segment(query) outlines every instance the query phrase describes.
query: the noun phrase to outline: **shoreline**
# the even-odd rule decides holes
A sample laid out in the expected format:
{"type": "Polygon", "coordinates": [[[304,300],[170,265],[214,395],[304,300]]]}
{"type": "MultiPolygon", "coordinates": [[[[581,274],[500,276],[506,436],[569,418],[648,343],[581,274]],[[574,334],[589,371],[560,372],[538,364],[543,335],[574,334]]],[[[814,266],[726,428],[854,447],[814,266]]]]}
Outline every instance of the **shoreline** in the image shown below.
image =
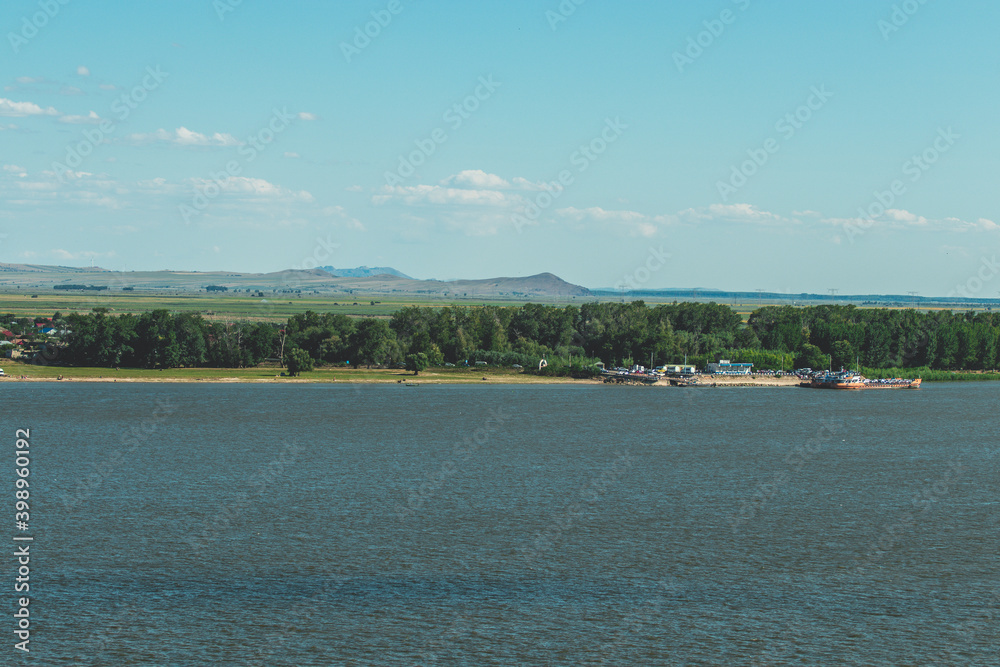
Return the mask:
{"type": "MultiPolygon", "coordinates": [[[[602,378],[579,378],[534,376],[517,373],[481,373],[475,375],[425,372],[417,377],[409,373],[359,370],[344,370],[321,372],[314,371],[304,377],[259,376],[212,374],[202,377],[177,377],[189,369],[172,370],[167,377],[155,377],[156,372],[146,371],[149,377],[111,371],[111,376],[103,372],[99,375],[88,374],[72,375],[73,370],[86,371],[92,369],[69,369],[69,375],[50,374],[22,377],[24,373],[8,374],[0,378],[0,384],[10,382],[127,383],[282,384],[352,384],[448,385],[452,384],[552,385],[605,386],[602,378]]],[[[672,387],[667,379],[646,386],[654,388],[688,389],[732,387],[749,388],[777,388],[798,387],[798,378],[717,377],[703,379],[700,387],[672,387]]]]}
{"type": "MultiPolygon", "coordinates": [[[[4,367],[5,375],[0,378],[0,384],[11,382],[158,383],[259,384],[359,384],[440,385],[457,384],[550,385],[604,386],[603,377],[581,378],[539,376],[502,368],[484,369],[427,369],[416,376],[401,369],[321,368],[297,377],[281,376],[279,368],[224,369],[212,368],[180,368],[160,370],[142,369],[112,369],[83,367],[39,366],[8,362],[4,367]]],[[[801,381],[797,377],[704,375],[698,378],[700,384],[690,387],[673,387],[665,377],[647,387],[693,390],[707,388],[779,388],[798,387],[801,381]]],[[[981,372],[962,373],[963,378],[948,378],[948,380],[1000,380],[1000,374],[990,373],[988,378],[981,372]]],[[[608,386],[632,386],[609,383],[608,386]]]]}

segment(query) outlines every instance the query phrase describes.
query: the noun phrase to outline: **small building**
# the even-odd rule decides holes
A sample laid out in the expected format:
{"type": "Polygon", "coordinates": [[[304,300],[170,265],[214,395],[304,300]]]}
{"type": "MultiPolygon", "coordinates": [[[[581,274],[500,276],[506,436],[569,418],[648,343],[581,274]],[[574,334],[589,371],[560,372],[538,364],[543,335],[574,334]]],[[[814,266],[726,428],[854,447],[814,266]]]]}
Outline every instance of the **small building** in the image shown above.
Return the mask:
{"type": "Polygon", "coordinates": [[[712,374],[731,375],[748,375],[752,372],[753,363],[733,363],[729,360],[720,360],[718,363],[708,363],[708,372],[712,374]]]}

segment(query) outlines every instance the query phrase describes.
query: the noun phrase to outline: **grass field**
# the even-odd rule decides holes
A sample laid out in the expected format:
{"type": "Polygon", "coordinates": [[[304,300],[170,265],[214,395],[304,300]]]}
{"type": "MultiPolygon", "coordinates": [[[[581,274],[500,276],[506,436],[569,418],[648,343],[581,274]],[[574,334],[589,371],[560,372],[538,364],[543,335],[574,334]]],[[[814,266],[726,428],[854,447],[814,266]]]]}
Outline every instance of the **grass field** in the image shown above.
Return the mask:
{"type": "Polygon", "coordinates": [[[370,369],[324,368],[305,373],[297,378],[280,377],[281,369],[274,365],[247,369],[224,369],[202,368],[156,370],[123,368],[119,370],[103,368],[40,366],[5,360],[2,367],[6,375],[0,382],[18,381],[23,377],[28,380],[57,380],[60,376],[65,381],[77,381],[222,382],[226,381],[245,382],[277,382],[281,383],[314,382],[381,383],[442,383],[457,384],[466,383],[483,384],[491,382],[500,383],[536,384],[574,382],[586,383],[592,381],[542,377],[526,374],[511,369],[491,368],[457,368],[429,369],[415,376],[410,372],[398,369],[370,369]]]}
{"type": "MultiPolygon", "coordinates": [[[[438,308],[447,306],[522,305],[529,300],[497,298],[459,299],[412,295],[394,296],[366,294],[338,295],[303,294],[267,294],[263,297],[253,297],[248,294],[212,294],[204,292],[165,290],[161,293],[108,291],[104,292],[55,292],[49,289],[11,291],[9,287],[0,292],[0,313],[11,314],[21,317],[50,317],[53,313],[88,312],[97,307],[107,308],[114,313],[142,313],[163,308],[173,313],[188,312],[199,313],[208,320],[225,321],[238,320],[284,322],[291,316],[309,311],[338,313],[353,317],[372,317],[387,318],[401,308],[411,306],[438,308]]],[[[531,299],[532,303],[561,306],[597,301],[617,301],[610,298],[562,299],[531,299]]],[[[731,305],[745,323],[753,311],[769,303],[740,303],[731,305]]],[[[646,304],[671,303],[673,299],[645,299],[646,304]]],[[[919,310],[939,310],[939,308],[922,308],[919,310]]]]}
{"type": "Polygon", "coordinates": [[[290,316],[308,311],[337,313],[355,317],[388,317],[401,308],[409,306],[440,307],[451,305],[473,306],[487,304],[508,305],[521,304],[525,301],[447,301],[429,298],[388,298],[384,296],[350,296],[348,300],[327,296],[308,296],[286,295],[259,297],[189,293],[168,294],[162,295],[113,293],[109,292],[55,294],[51,292],[38,292],[34,298],[29,294],[0,293],[0,313],[8,313],[23,317],[50,316],[54,313],[89,312],[94,308],[103,307],[115,313],[141,313],[163,308],[172,312],[190,312],[199,313],[209,320],[240,320],[285,322],[290,316]]]}

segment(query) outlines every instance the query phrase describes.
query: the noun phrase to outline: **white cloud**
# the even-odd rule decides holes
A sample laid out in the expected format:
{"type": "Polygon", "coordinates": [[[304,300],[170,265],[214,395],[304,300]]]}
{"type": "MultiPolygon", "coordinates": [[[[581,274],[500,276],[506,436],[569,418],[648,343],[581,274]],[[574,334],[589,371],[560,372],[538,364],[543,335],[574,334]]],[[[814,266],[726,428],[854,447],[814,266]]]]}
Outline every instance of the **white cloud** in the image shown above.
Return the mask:
{"type": "Polygon", "coordinates": [[[592,222],[616,225],[627,230],[631,236],[639,236],[648,238],[656,235],[662,227],[676,222],[676,218],[672,216],[651,216],[630,210],[608,210],[598,207],[592,207],[585,209],[580,209],[572,207],[555,210],[556,216],[581,223],[586,222],[592,222]]]}
{"type": "Polygon", "coordinates": [[[578,209],[574,207],[569,207],[555,211],[558,215],[571,218],[577,220],[582,220],[588,218],[604,221],[612,221],[631,222],[648,219],[646,215],[634,211],[622,210],[608,210],[598,207],[593,207],[585,209],[578,209]]]}
{"type": "Polygon", "coordinates": [[[301,157],[299,153],[293,152],[285,152],[284,155],[285,158],[294,159],[298,159],[301,157]]]}
{"type": "Polygon", "coordinates": [[[307,112],[300,112],[296,115],[300,120],[309,121],[314,121],[318,120],[318,116],[315,114],[307,112]]]}
{"type": "Polygon", "coordinates": [[[304,190],[298,191],[272,183],[264,179],[248,177],[231,177],[223,183],[202,177],[185,179],[181,181],[169,181],[162,177],[137,182],[138,189],[145,195],[175,199],[179,198],[188,199],[196,192],[214,191],[218,189],[221,194],[212,200],[212,207],[224,208],[228,206],[247,204],[281,203],[288,204],[304,204],[313,203],[315,199],[312,194],[304,190]]]}
{"type": "Polygon", "coordinates": [[[87,116],[71,115],[62,116],[58,122],[72,124],[98,124],[102,121],[100,117],[95,111],[90,111],[87,116]]]}
{"type": "Polygon", "coordinates": [[[888,209],[885,213],[886,217],[891,220],[917,226],[927,226],[930,222],[924,217],[918,216],[908,211],[896,209],[888,209]]]}
{"type": "Polygon", "coordinates": [[[78,75],[86,77],[90,75],[90,70],[86,67],[81,65],[77,69],[77,73],[78,75]]]}
{"type": "Polygon", "coordinates": [[[64,249],[54,249],[49,252],[59,260],[70,261],[78,261],[82,260],[89,261],[93,261],[100,258],[113,258],[117,254],[113,251],[104,252],[86,251],[71,252],[64,249]]]}
{"type": "MultiPolygon", "coordinates": [[[[221,184],[220,191],[232,195],[281,200],[291,202],[314,202],[314,197],[307,191],[295,191],[272,183],[264,179],[248,177],[232,177],[221,184]]],[[[220,186],[216,182],[209,179],[195,178],[188,181],[202,190],[211,185],[220,186]]]]}
{"type": "Polygon", "coordinates": [[[37,83],[41,83],[45,80],[40,77],[27,77],[23,76],[22,77],[18,77],[14,80],[19,84],[26,85],[37,83]]]}
{"type": "Polygon", "coordinates": [[[442,185],[448,185],[465,186],[473,188],[506,189],[511,187],[510,183],[498,175],[493,174],[489,174],[481,170],[465,170],[455,175],[450,176],[442,181],[442,185]]]}
{"type": "Polygon", "coordinates": [[[30,102],[17,102],[4,98],[0,98],[0,116],[15,117],[22,117],[38,115],[59,115],[58,111],[52,107],[44,108],[30,102]]]}
{"type": "Polygon", "coordinates": [[[232,147],[242,145],[242,143],[232,135],[227,133],[215,133],[210,136],[180,127],[173,131],[161,129],[151,133],[142,134],[140,133],[129,135],[127,141],[133,144],[140,145],[161,142],[188,147],[193,146],[200,147],[204,146],[217,147],[232,147]]]}
{"type": "Polygon", "coordinates": [[[793,225],[799,224],[796,220],[758,209],[750,204],[736,204],[732,205],[715,204],[705,207],[689,208],[674,214],[660,214],[652,215],[630,210],[610,210],[599,207],[584,208],[568,207],[555,210],[555,215],[561,220],[576,223],[581,226],[587,224],[596,224],[627,231],[629,235],[648,238],[657,235],[666,227],[680,225],[737,224],[766,226],[793,225]]]}
{"type": "Polygon", "coordinates": [[[323,213],[328,216],[338,218],[345,228],[357,231],[366,231],[365,226],[358,220],[348,214],[342,206],[328,206],[323,209],[323,213]]]}
{"type": "Polygon", "coordinates": [[[20,178],[26,177],[27,175],[26,169],[17,165],[9,164],[11,165],[3,165],[3,172],[11,173],[20,178]]]}
{"type": "MultiPolygon", "coordinates": [[[[87,210],[112,211],[127,217],[109,219],[105,231],[112,230],[117,234],[134,231],[135,217],[138,213],[151,224],[176,224],[179,218],[178,204],[191,202],[197,193],[216,192],[201,218],[202,223],[245,229],[265,229],[288,224],[305,225],[328,219],[315,204],[315,198],[308,191],[289,188],[259,178],[235,177],[220,185],[206,178],[171,180],[162,177],[139,181],[117,180],[107,175],[84,172],[64,172],[62,181],[52,171],[43,171],[36,175],[20,176],[17,165],[7,165],[11,168],[0,168],[0,199],[5,205],[5,217],[17,216],[18,211],[39,215],[78,215],[87,210]]],[[[337,222],[348,229],[364,229],[360,223],[344,213],[337,222]]]]}
{"type": "Polygon", "coordinates": [[[524,195],[517,191],[541,189],[540,185],[532,183],[522,178],[509,180],[480,170],[466,170],[442,180],[437,185],[385,186],[371,199],[374,205],[394,205],[431,209],[435,210],[439,220],[446,228],[473,236],[494,235],[502,229],[511,227],[511,215],[526,206],[528,202],[524,195]]]}
{"type": "Polygon", "coordinates": [[[476,190],[429,185],[417,185],[415,186],[384,186],[380,195],[373,196],[373,203],[378,205],[396,201],[412,206],[419,205],[458,205],[463,206],[510,207],[522,201],[520,196],[506,194],[496,190],[480,189],[476,190]]]}
{"type": "Polygon", "coordinates": [[[362,192],[363,190],[362,186],[358,185],[352,185],[345,188],[345,191],[352,192],[362,192]]]}
{"type": "Polygon", "coordinates": [[[465,170],[441,180],[441,185],[496,190],[505,190],[509,189],[531,191],[540,191],[547,188],[545,184],[532,182],[522,177],[518,177],[508,180],[497,175],[488,173],[482,170],[465,170]]]}
{"type": "Polygon", "coordinates": [[[896,209],[888,209],[883,215],[873,219],[863,218],[823,218],[822,223],[838,227],[849,227],[862,230],[878,229],[883,230],[913,230],[922,229],[928,231],[963,232],[992,232],[1000,230],[1000,225],[986,218],[980,218],[975,221],[968,221],[955,217],[948,217],[940,219],[931,219],[918,215],[906,210],[896,209]]]}
{"type": "Polygon", "coordinates": [[[439,185],[385,186],[371,200],[377,205],[396,202],[412,206],[451,206],[505,208],[522,207],[527,203],[526,199],[516,191],[539,191],[546,188],[543,184],[535,183],[523,178],[505,179],[497,175],[478,170],[466,170],[442,180],[439,185]]]}
{"type": "Polygon", "coordinates": [[[103,83],[105,84],[100,84],[99,87],[102,90],[113,91],[119,89],[113,84],[103,83]]]}
{"type": "MultiPolygon", "coordinates": [[[[409,207],[435,209],[440,222],[448,228],[476,236],[491,235],[512,227],[515,214],[524,214],[537,198],[536,194],[548,190],[556,192],[553,186],[519,177],[509,179],[480,170],[465,170],[444,179],[437,185],[385,186],[371,199],[374,205],[394,204],[409,207]]],[[[626,211],[607,211],[601,208],[579,209],[571,207],[542,213],[578,223],[593,222],[621,225],[632,235],[648,237],[656,234],[661,226],[673,222],[665,216],[652,216],[626,211]]]]}
{"type": "Polygon", "coordinates": [[[955,231],[980,231],[991,232],[1000,230],[1000,225],[993,221],[985,218],[980,218],[975,221],[966,221],[956,218],[946,218],[938,224],[943,227],[947,227],[955,231]]]}
{"type": "Polygon", "coordinates": [[[707,207],[690,208],[680,212],[678,216],[687,222],[724,222],[749,223],[770,225],[779,224],[794,224],[795,221],[767,211],[763,211],[750,204],[743,203],[739,204],[714,204],[707,207]]]}

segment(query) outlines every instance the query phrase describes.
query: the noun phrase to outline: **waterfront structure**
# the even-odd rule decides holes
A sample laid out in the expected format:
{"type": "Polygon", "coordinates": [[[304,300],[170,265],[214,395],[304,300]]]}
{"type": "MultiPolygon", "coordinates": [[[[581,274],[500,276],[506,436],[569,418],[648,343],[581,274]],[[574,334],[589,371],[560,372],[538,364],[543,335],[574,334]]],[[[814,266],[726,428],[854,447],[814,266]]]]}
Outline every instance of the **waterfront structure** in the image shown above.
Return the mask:
{"type": "Polygon", "coordinates": [[[711,374],[732,375],[750,375],[753,365],[752,363],[733,363],[729,360],[720,360],[718,363],[708,363],[707,372],[711,374]]]}

